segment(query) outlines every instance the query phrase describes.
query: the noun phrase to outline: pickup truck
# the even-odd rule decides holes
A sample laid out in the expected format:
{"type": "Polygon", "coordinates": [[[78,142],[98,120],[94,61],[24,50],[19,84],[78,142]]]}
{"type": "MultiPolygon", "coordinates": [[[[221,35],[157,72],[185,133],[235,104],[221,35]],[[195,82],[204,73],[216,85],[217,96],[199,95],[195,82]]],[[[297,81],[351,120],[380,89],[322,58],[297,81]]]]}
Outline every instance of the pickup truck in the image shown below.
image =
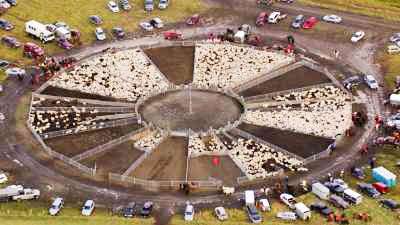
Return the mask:
{"type": "Polygon", "coordinates": [[[36,189],[33,189],[27,188],[20,191],[19,195],[13,196],[12,199],[16,201],[23,200],[25,200],[38,199],[40,195],[40,190],[36,189]]]}

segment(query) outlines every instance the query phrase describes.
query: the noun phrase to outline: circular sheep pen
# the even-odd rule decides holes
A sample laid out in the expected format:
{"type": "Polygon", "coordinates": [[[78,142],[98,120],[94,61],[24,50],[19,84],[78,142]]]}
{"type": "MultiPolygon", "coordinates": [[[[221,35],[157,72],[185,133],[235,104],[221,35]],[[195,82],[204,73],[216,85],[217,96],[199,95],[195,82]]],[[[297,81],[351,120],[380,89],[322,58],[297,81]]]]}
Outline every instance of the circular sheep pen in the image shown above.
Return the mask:
{"type": "Polygon", "coordinates": [[[63,72],[49,81],[33,95],[28,123],[31,131],[50,155],[81,171],[104,181],[140,186],[146,189],[157,190],[164,187],[176,189],[183,183],[189,183],[201,188],[219,188],[223,185],[239,186],[249,181],[258,181],[288,173],[294,174],[307,172],[310,162],[329,156],[333,142],[341,138],[352,125],[351,117],[353,100],[352,95],[340,87],[334,78],[318,65],[283,52],[225,43],[198,42],[180,47],[178,41],[176,46],[142,50],[138,47],[130,49],[105,51],[82,61],[69,71],[63,72]],[[169,51],[181,56],[189,65],[179,65],[179,70],[174,72],[172,65],[177,63],[177,59],[167,58],[169,51]],[[178,77],[180,71],[185,71],[184,77],[178,77]],[[187,71],[194,71],[190,78],[187,71]],[[302,81],[297,83],[293,77],[302,81]]]}

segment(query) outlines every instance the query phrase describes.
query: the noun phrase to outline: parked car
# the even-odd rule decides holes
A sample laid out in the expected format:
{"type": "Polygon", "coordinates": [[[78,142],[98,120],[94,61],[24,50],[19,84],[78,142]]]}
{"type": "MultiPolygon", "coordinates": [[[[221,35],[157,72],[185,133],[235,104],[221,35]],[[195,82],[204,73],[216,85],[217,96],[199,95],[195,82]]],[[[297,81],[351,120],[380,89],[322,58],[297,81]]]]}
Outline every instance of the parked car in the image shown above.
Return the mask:
{"type": "Polygon", "coordinates": [[[358,185],[357,186],[359,190],[367,194],[369,197],[376,198],[380,196],[380,192],[377,191],[373,186],[373,185],[367,183],[361,182],[356,184],[358,185]]]}
{"type": "Polygon", "coordinates": [[[21,47],[21,43],[14,37],[9,36],[5,35],[3,37],[2,35],[1,41],[3,44],[11,48],[17,48],[21,47]]]}
{"type": "Polygon", "coordinates": [[[200,21],[200,16],[199,14],[195,14],[190,17],[186,19],[186,24],[190,26],[197,25],[200,21]]]}
{"type": "Polygon", "coordinates": [[[73,48],[73,45],[66,39],[58,39],[57,44],[59,47],[64,49],[69,50],[73,48]]]}
{"type": "Polygon", "coordinates": [[[163,28],[164,26],[163,21],[158,17],[151,19],[150,22],[151,25],[156,28],[163,28]]]}
{"type": "Polygon", "coordinates": [[[224,207],[216,207],[214,211],[215,211],[216,217],[219,219],[217,220],[223,221],[228,219],[228,214],[226,212],[224,207]]]}
{"type": "Polygon", "coordinates": [[[381,182],[376,182],[372,184],[373,187],[382,194],[388,193],[390,190],[388,186],[381,182]]]}
{"type": "Polygon", "coordinates": [[[65,22],[61,21],[58,21],[54,23],[55,27],[58,28],[62,27],[66,29],[66,30],[70,30],[70,29],[69,25],[65,22]]]}
{"type": "Polygon", "coordinates": [[[297,217],[296,213],[292,212],[278,212],[277,215],[278,218],[285,220],[291,220],[293,221],[297,219],[297,217]]]}
{"type": "Polygon", "coordinates": [[[103,23],[103,22],[100,16],[96,15],[93,15],[89,16],[89,22],[93,23],[91,24],[99,25],[103,23]]]}
{"type": "Polygon", "coordinates": [[[266,21],[267,23],[268,18],[268,14],[265,12],[260,12],[258,16],[257,17],[256,22],[256,26],[261,26],[265,25],[266,21]]]}
{"type": "Polygon", "coordinates": [[[10,22],[4,19],[0,19],[0,28],[6,31],[9,31],[13,29],[14,27],[14,25],[10,22]]]}
{"type": "Polygon", "coordinates": [[[153,31],[154,27],[148,22],[142,22],[138,25],[145,31],[153,31]]]}
{"type": "Polygon", "coordinates": [[[328,207],[324,204],[320,202],[316,203],[311,204],[310,209],[319,213],[324,216],[329,216],[329,215],[334,213],[333,210],[328,207]]]}
{"type": "Polygon", "coordinates": [[[110,10],[111,12],[116,13],[120,12],[120,11],[119,7],[115,1],[109,1],[107,4],[107,6],[110,10]]]}
{"type": "Polygon", "coordinates": [[[338,208],[347,209],[349,207],[349,203],[346,202],[342,197],[335,195],[331,195],[329,199],[329,202],[334,205],[334,206],[338,208]]]}
{"type": "Polygon", "coordinates": [[[4,184],[4,183],[8,182],[8,178],[6,174],[5,173],[1,173],[0,176],[0,184],[4,184]]]}
{"type": "Polygon", "coordinates": [[[112,33],[114,37],[119,38],[124,38],[125,34],[124,30],[122,29],[124,28],[119,27],[115,27],[113,28],[112,29],[112,33]]]}
{"type": "Polygon", "coordinates": [[[144,0],[144,7],[146,11],[153,11],[154,7],[154,1],[152,0],[144,0]]]}
{"type": "Polygon", "coordinates": [[[256,205],[247,205],[246,207],[248,216],[250,221],[253,223],[261,223],[262,221],[262,219],[255,206],[256,205]]]}
{"type": "Polygon", "coordinates": [[[399,41],[400,41],[400,33],[394,33],[391,37],[390,35],[389,41],[395,43],[399,41]]]}
{"type": "Polygon", "coordinates": [[[137,204],[133,203],[128,206],[123,208],[122,212],[122,216],[126,218],[130,218],[134,217],[135,213],[135,205],[137,204]]]}
{"type": "Polygon", "coordinates": [[[10,5],[15,6],[17,5],[17,0],[6,0],[10,5]]]}
{"type": "Polygon", "coordinates": [[[342,22],[342,18],[339,16],[332,14],[330,15],[326,15],[322,17],[322,20],[326,22],[336,23],[340,23],[342,22]]]}
{"type": "Polygon", "coordinates": [[[303,15],[300,15],[296,16],[291,25],[291,27],[296,29],[301,28],[303,24],[305,21],[305,16],[303,15]]]}
{"type": "Polygon", "coordinates": [[[374,77],[375,76],[370,75],[366,75],[365,77],[364,75],[364,80],[367,85],[370,89],[377,90],[379,85],[378,84],[378,83],[374,77]]]}
{"type": "Polygon", "coordinates": [[[187,221],[193,221],[194,217],[194,206],[190,204],[187,204],[185,209],[184,216],[184,220],[187,221]]]}
{"type": "Polygon", "coordinates": [[[361,180],[365,178],[365,174],[362,168],[358,167],[355,167],[351,169],[351,172],[352,176],[358,179],[362,179],[361,180]]]}
{"type": "Polygon", "coordinates": [[[28,42],[24,44],[24,49],[23,51],[24,55],[33,58],[40,58],[44,56],[44,50],[36,44],[31,42],[28,42]]]}
{"type": "Polygon", "coordinates": [[[120,6],[123,10],[128,11],[133,7],[131,6],[128,0],[120,0],[120,6]]]}
{"type": "Polygon", "coordinates": [[[268,199],[261,199],[258,201],[258,205],[260,209],[262,212],[271,211],[271,207],[269,202],[268,199]]]}
{"type": "Polygon", "coordinates": [[[146,201],[148,202],[145,202],[141,210],[141,216],[144,217],[149,217],[151,215],[153,208],[154,203],[150,201],[146,201]]]}
{"type": "Polygon", "coordinates": [[[365,32],[363,31],[358,31],[354,33],[351,38],[351,42],[356,43],[363,39],[365,36],[365,32]]]}
{"type": "Polygon", "coordinates": [[[16,76],[20,76],[22,77],[26,75],[26,71],[24,69],[16,67],[11,67],[13,68],[9,68],[5,70],[6,75],[11,76],[9,77],[16,76]]]}
{"type": "Polygon", "coordinates": [[[64,206],[64,199],[60,197],[57,197],[53,202],[50,207],[49,210],[49,214],[52,216],[54,216],[60,213],[61,210],[64,206]]]}
{"type": "Polygon", "coordinates": [[[11,7],[10,3],[8,1],[4,0],[0,0],[0,7],[3,8],[7,9],[11,7]]]}
{"type": "Polygon", "coordinates": [[[303,24],[303,26],[302,24],[303,29],[311,29],[319,22],[317,18],[315,17],[309,17],[303,24]]]}
{"type": "Polygon", "coordinates": [[[277,23],[281,14],[279,11],[275,11],[271,13],[268,18],[268,23],[277,23]]]}
{"type": "Polygon", "coordinates": [[[9,66],[11,64],[6,60],[0,59],[0,69],[3,69],[9,66]]]}
{"type": "Polygon", "coordinates": [[[40,196],[40,191],[39,189],[25,188],[23,190],[18,193],[18,195],[12,196],[12,200],[16,201],[27,200],[38,199],[40,196]]]}
{"type": "Polygon", "coordinates": [[[102,41],[106,40],[106,34],[104,30],[100,27],[97,27],[95,30],[95,35],[97,40],[102,41]]]}
{"type": "Polygon", "coordinates": [[[340,195],[348,188],[347,186],[343,186],[337,183],[331,182],[325,182],[324,185],[325,186],[329,188],[330,192],[340,195]]]}
{"type": "Polygon", "coordinates": [[[383,207],[393,210],[399,209],[400,207],[399,203],[394,200],[390,199],[384,199],[379,201],[381,202],[380,203],[383,207]]]}
{"type": "Polygon", "coordinates": [[[167,8],[169,4],[169,0],[160,0],[158,6],[159,9],[162,10],[167,8]]]}
{"type": "Polygon", "coordinates": [[[389,45],[387,48],[387,52],[390,54],[396,54],[400,53],[400,47],[396,45],[389,45]]]}
{"type": "Polygon", "coordinates": [[[95,206],[95,204],[93,200],[87,200],[84,204],[82,208],[81,214],[84,216],[89,216],[93,213],[95,206]]]}
{"type": "Polygon", "coordinates": [[[295,206],[293,206],[297,203],[295,199],[292,195],[285,193],[284,193],[280,195],[280,199],[284,204],[288,205],[290,209],[295,209],[295,206]]]}

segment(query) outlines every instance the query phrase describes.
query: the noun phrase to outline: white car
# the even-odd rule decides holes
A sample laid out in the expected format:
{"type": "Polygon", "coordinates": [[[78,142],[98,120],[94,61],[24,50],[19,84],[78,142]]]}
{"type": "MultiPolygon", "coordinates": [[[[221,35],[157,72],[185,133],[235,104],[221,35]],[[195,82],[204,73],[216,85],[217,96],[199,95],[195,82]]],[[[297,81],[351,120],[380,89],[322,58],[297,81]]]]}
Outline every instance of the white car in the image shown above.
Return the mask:
{"type": "Polygon", "coordinates": [[[151,25],[156,28],[163,28],[164,26],[163,22],[160,18],[156,17],[157,18],[153,18],[150,22],[151,25]]]}
{"type": "Polygon", "coordinates": [[[363,77],[365,78],[364,79],[367,85],[370,89],[377,90],[379,85],[378,84],[378,83],[375,78],[371,75],[367,75],[363,77]]]}
{"type": "Polygon", "coordinates": [[[215,211],[216,217],[217,215],[218,220],[223,221],[228,219],[228,215],[225,210],[224,207],[216,207],[214,211],[215,211]]]}
{"type": "Polygon", "coordinates": [[[110,10],[111,12],[116,13],[120,12],[120,10],[118,4],[114,1],[109,1],[107,4],[107,6],[110,10]]]}
{"type": "Polygon", "coordinates": [[[169,0],[160,0],[158,6],[158,8],[162,10],[162,9],[166,9],[167,8],[169,4],[169,0]]]}
{"type": "Polygon", "coordinates": [[[90,216],[94,210],[95,206],[95,204],[93,200],[87,200],[82,208],[81,214],[84,216],[90,216]]]}
{"type": "MultiPolygon", "coordinates": [[[[0,184],[4,184],[4,183],[8,182],[8,178],[6,174],[2,173],[0,175],[0,184]]],[[[2,120],[1,117],[0,120],[2,120]]],[[[3,116],[4,118],[4,115],[3,116]]]]}
{"type": "Polygon", "coordinates": [[[194,206],[190,204],[187,204],[185,209],[184,216],[184,220],[187,221],[193,221],[194,217],[194,206]]]}
{"type": "Polygon", "coordinates": [[[153,31],[154,27],[148,22],[141,22],[139,25],[143,30],[148,31],[153,31]]]}
{"type": "Polygon", "coordinates": [[[276,11],[275,11],[271,13],[268,18],[268,23],[277,23],[279,18],[281,14],[280,12],[276,11]]]}
{"type": "Polygon", "coordinates": [[[53,202],[51,205],[51,207],[49,209],[49,213],[51,216],[55,216],[56,215],[60,212],[64,205],[64,199],[60,197],[57,197],[53,202]]]}
{"type": "Polygon", "coordinates": [[[0,0],[0,7],[7,9],[11,7],[11,3],[10,5],[6,0],[0,0]]]}
{"type": "Polygon", "coordinates": [[[279,212],[277,213],[277,217],[284,220],[296,220],[297,218],[296,213],[292,212],[291,212],[287,211],[289,212],[279,212]]]}
{"type": "Polygon", "coordinates": [[[400,47],[396,45],[389,45],[387,48],[387,52],[390,54],[396,54],[400,53],[400,47]]]}
{"type": "Polygon", "coordinates": [[[336,23],[340,23],[342,22],[342,18],[339,16],[332,14],[330,15],[326,15],[322,17],[322,20],[326,22],[336,23]]]}
{"type": "Polygon", "coordinates": [[[270,203],[269,203],[268,199],[260,199],[258,203],[259,205],[260,210],[264,212],[269,211],[271,211],[270,203]]]}
{"type": "Polygon", "coordinates": [[[363,31],[358,31],[354,33],[351,38],[351,42],[356,43],[361,40],[365,37],[365,32],[363,31]]]}
{"type": "Polygon", "coordinates": [[[3,113],[0,113],[0,122],[6,119],[5,118],[5,117],[3,113]]]}
{"type": "Polygon", "coordinates": [[[285,193],[284,193],[280,195],[280,198],[283,203],[289,206],[290,209],[295,209],[296,200],[295,199],[292,195],[285,193]]]}
{"type": "Polygon", "coordinates": [[[5,71],[5,73],[9,76],[24,76],[26,75],[26,71],[24,69],[16,67],[12,67],[14,68],[10,68],[5,71]]]}
{"type": "Polygon", "coordinates": [[[95,30],[95,35],[97,40],[102,41],[106,40],[106,34],[102,28],[101,27],[97,27],[95,30]]]}

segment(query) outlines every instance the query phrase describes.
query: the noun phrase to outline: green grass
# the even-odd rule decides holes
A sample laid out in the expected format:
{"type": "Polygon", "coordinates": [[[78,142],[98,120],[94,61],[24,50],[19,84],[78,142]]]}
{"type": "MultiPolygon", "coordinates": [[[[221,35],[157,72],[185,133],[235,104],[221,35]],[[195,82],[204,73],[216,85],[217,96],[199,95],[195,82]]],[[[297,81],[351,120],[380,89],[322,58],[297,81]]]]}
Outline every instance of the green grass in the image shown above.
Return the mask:
{"type": "Polygon", "coordinates": [[[118,216],[113,216],[104,209],[96,208],[94,214],[89,217],[80,216],[80,206],[78,205],[74,207],[68,207],[64,208],[59,216],[49,216],[48,213],[47,208],[49,204],[45,204],[40,202],[28,201],[19,203],[15,202],[0,204],[0,224],[3,225],[95,225],[128,225],[126,224],[135,225],[147,225],[154,224],[154,219],[140,219],[136,218],[132,219],[128,219],[118,216]]]}
{"type": "Polygon", "coordinates": [[[0,70],[0,84],[4,82],[7,78],[8,77],[3,70],[0,70]]]}
{"type": "MultiPolygon", "coordinates": [[[[121,26],[128,32],[133,32],[138,30],[138,23],[143,20],[158,16],[167,23],[177,22],[194,13],[201,12],[207,10],[206,6],[202,4],[200,0],[176,0],[172,1],[168,9],[161,11],[157,9],[150,13],[143,11],[143,0],[130,0],[133,6],[132,10],[128,12],[122,11],[119,13],[112,13],[106,6],[106,0],[73,0],[65,1],[43,0],[19,0],[17,6],[12,8],[1,17],[12,22],[16,27],[10,32],[0,30],[0,36],[5,34],[15,36],[22,42],[33,41],[24,31],[24,23],[32,19],[46,24],[58,21],[63,21],[70,25],[70,27],[80,30],[82,34],[82,40],[84,44],[89,44],[95,40],[94,33],[95,25],[88,23],[88,16],[95,14],[101,16],[104,22],[101,26],[109,31],[115,26],[121,26]]],[[[21,60],[25,63],[31,62],[22,56],[21,48],[16,50],[1,46],[0,51],[0,58],[4,58],[12,61],[21,60]]],[[[43,45],[47,53],[51,54],[63,51],[53,43],[43,45]]],[[[108,32],[108,39],[112,35],[108,32]]],[[[40,44],[37,40],[36,43],[40,44]]]]}
{"type": "Polygon", "coordinates": [[[302,3],[320,7],[330,9],[355,13],[360,14],[387,19],[387,20],[400,21],[400,0],[297,0],[302,3]]]}
{"type": "Polygon", "coordinates": [[[385,81],[387,85],[391,90],[395,88],[396,82],[396,76],[400,76],[400,54],[395,54],[391,55],[387,53],[386,52],[386,45],[385,47],[378,55],[377,60],[381,67],[384,74],[385,81]]]}
{"type": "MultiPolygon", "coordinates": [[[[361,205],[353,206],[349,209],[342,211],[332,207],[331,208],[340,213],[344,212],[350,220],[350,224],[357,225],[363,225],[367,224],[374,225],[395,225],[400,224],[400,220],[399,215],[393,212],[379,206],[378,201],[363,195],[363,201],[361,205]],[[362,212],[366,212],[370,214],[372,218],[372,222],[364,222],[354,219],[353,220],[353,215],[362,212]]],[[[227,211],[230,217],[228,221],[223,222],[219,222],[215,217],[212,210],[207,210],[196,213],[194,221],[189,224],[202,225],[240,225],[249,224],[247,216],[244,209],[228,209],[227,211]]],[[[290,222],[280,220],[275,217],[276,213],[280,211],[288,211],[289,209],[281,203],[275,200],[272,204],[272,212],[267,212],[262,214],[263,220],[263,224],[283,225],[288,224],[296,224],[321,225],[328,224],[325,218],[316,213],[312,213],[312,219],[307,222],[302,221],[290,222]]],[[[400,150],[394,150],[391,146],[386,146],[376,155],[377,161],[377,165],[383,165],[388,169],[400,177],[400,169],[395,167],[396,160],[400,159],[400,150]]],[[[310,193],[297,198],[298,201],[303,202],[309,206],[312,202],[319,201],[313,194],[310,193]]],[[[386,198],[391,198],[400,201],[400,185],[398,184],[396,188],[393,188],[391,192],[382,197],[386,198]]],[[[183,219],[183,215],[175,215],[171,221],[170,225],[182,225],[186,224],[183,219]]],[[[356,183],[359,181],[347,175],[346,179],[351,187],[356,191],[356,183]]],[[[370,176],[371,169],[366,169],[366,173],[368,176],[364,182],[373,182],[370,176]]]]}

